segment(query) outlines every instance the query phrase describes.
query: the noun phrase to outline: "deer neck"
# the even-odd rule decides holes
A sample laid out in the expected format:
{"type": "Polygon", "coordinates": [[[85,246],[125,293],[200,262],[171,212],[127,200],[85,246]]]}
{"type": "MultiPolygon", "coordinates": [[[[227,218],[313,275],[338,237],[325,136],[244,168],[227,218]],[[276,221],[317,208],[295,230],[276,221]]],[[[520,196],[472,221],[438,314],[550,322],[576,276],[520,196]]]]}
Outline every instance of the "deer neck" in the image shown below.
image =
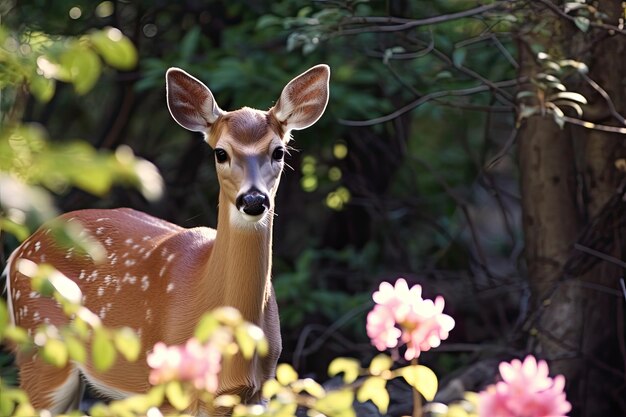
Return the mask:
{"type": "Polygon", "coordinates": [[[268,212],[265,224],[243,224],[235,224],[242,219],[235,219],[239,212],[220,191],[217,233],[212,254],[209,261],[209,269],[213,275],[211,282],[219,281],[222,305],[235,307],[241,312],[245,319],[254,323],[260,324],[270,292],[271,278],[272,234],[272,223],[273,211],[268,212]]]}

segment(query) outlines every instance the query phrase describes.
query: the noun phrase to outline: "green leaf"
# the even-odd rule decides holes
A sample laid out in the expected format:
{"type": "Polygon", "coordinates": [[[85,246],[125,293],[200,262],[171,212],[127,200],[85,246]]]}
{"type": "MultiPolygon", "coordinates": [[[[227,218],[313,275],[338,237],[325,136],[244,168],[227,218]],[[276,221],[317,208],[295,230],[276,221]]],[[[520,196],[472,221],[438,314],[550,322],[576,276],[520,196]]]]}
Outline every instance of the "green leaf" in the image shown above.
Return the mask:
{"type": "Polygon", "coordinates": [[[328,374],[332,377],[340,373],[344,372],[344,382],[349,384],[355,381],[358,377],[361,369],[360,364],[356,359],[348,358],[335,358],[330,364],[328,370],[328,374]]]}
{"type": "Polygon", "coordinates": [[[29,86],[29,90],[38,101],[45,103],[49,101],[53,97],[55,90],[55,81],[39,75],[35,75],[30,79],[29,86]]]}
{"type": "Polygon", "coordinates": [[[406,381],[409,384],[419,392],[420,392],[427,401],[431,401],[433,400],[438,388],[438,381],[434,372],[428,367],[421,365],[412,365],[400,369],[400,373],[406,381]]]}
{"type": "Polygon", "coordinates": [[[71,335],[65,335],[64,340],[66,346],[69,354],[70,358],[79,363],[85,363],[87,358],[87,353],[86,349],[84,345],[80,340],[75,337],[71,335]]]}
{"type": "Polygon", "coordinates": [[[467,53],[467,49],[465,48],[454,49],[452,56],[452,59],[454,66],[458,68],[462,66],[465,59],[467,53]]]}
{"type": "Polygon", "coordinates": [[[221,395],[214,399],[213,406],[216,407],[221,407],[232,408],[237,405],[241,403],[241,398],[237,395],[221,395]]]}
{"type": "Polygon", "coordinates": [[[92,357],[95,368],[99,371],[105,371],[111,367],[114,363],[116,358],[116,351],[107,331],[104,329],[96,329],[93,338],[92,357]]]}
{"type": "Polygon", "coordinates": [[[343,390],[331,391],[326,396],[315,403],[314,408],[316,410],[327,416],[340,417],[355,417],[356,415],[352,406],[354,399],[354,393],[352,390],[344,389],[343,390]]]}
{"type": "Polygon", "coordinates": [[[0,415],[5,416],[9,416],[13,415],[13,411],[15,406],[13,399],[8,394],[8,389],[4,385],[0,385],[0,390],[3,390],[3,395],[0,395],[0,415]]]}
{"type": "Polygon", "coordinates": [[[536,93],[532,91],[526,90],[522,91],[521,91],[516,94],[516,99],[519,100],[523,98],[532,97],[536,97],[536,93]]]}
{"type": "Polygon", "coordinates": [[[268,415],[275,417],[292,417],[296,416],[296,412],[298,405],[296,402],[290,402],[286,403],[283,401],[275,399],[270,401],[267,407],[268,415]]]}
{"type": "Polygon", "coordinates": [[[225,307],[220,307],[212,311],[212,313],[217,320],[225,325],[229,326],[233,328],[241,324],[244,320],[241,314],[236,308],[228,306],[223,306],[225,307]]]}
{"type": "Polygon", "coordinates": [[[242,354],[245,359],[250,359],[253,357],[255,350],[255,342],[248,332],[246,326],[241,325],[236,328],[235,333],[235,339],[239,347],[242,354]]]}
{"type": "Polygon", "coordinates": [[[18,417],[31,417],[37,414],[34,408],[30,403],[26,402],[19,404],[15,411],[13,415],[13,416],[18,417]]]}
{"type": "Polygon", "coordinates": [[[5,337],[10,340],[17,344],[22,345],[28,344],[30,342],[30,338],[26,330],[20,327],[16,326],[8,326],[5,331],[5,337]]]}
{"type": "Polygon", "coordinates": [[[219,323],[216,317],[210,312],[203,315],[200,320],[196,327],[194,335],[201,343],[207,341],[218,327],[219,327],[219,323]]]}
{"type": "Polygon", "coordinates": [[[1,340],[5,330],[9,325],[9,315],[7,306],[4,300],[0,299],[0,340],[1,340]]]}
{"type": "Polygon", "coordinates": [[[43,347],[42,352],[42,356],[45,361],[57,367],[64,367],[67,363],[69,357],[68,353],[68,349],[62,341],[55,339],[48,339],[43,347]]]}
{"type": "Polygon", "coordinates": [[[95,48],[107,64],[115,68],[122,70],[129,70],[135,67],[137,63],[137,52],[131,41],[126,37],[116,28],[108,28],[106,29],[94,32],[89,35],[89,39],[95,48]]]}
{"type": "Polygon", "coordinates": [[[101,403],[97,403],[89,409],[89,415],[93,417],[109,417],[111,416],[111,412],[107,406],[105,404],[101,403]]]}
{"type": "Polygon", "coordinates": [[[257,326],[250,323],[243,323],[235,328],[235,338],[238,345],[244,358],[248,359],[252,358],[256,350],[260,348],[259,354],[263,356],[267,353],[267,344],[262,330],[257,326]]]}
{"type": "Polygon", "coordinates": [[[586,17],[582,16],[577,16],[574,18],[574,22],[579,29],[583,32],[587,32],[589,28],[590,24],[590,20],[586,17]]]}
{"type": "Polygon", "coordinates": [[[561,128],[559,129],[563,129],[565,124],[564,116],[565,116],[563,111],[557,106],[552,103],[549,104],[552,104],[551,108],[553,112],[553,116],[555,123],[561,128]]]}
{"type": "Polygon", "coordinates": [[[529,106],[521,105],[519,109],[518,108],[517,119],[517,125],[519,125],[523,119],[528,118],[534,115],[539,114],[540,114],[541,110],[539,106],[529,106]]]}
{"type": "Polygon", "coordinates": [[[193,26],[185,35],[179,44],[179,51],[183,62],[190,62],[193,55],[197,48],[200,39],[201,31],[201,26],[193,26]]]}
{"type": "Polygon", "coordinates": [[[574,92],[569,92],[565,91],[567,92],[559,92],[549,97],[548,100],[551,101],[558,99],[562,99],[569,100],[582,104],[587,104],[587,102],[586,98],[582,95],[578,93],[574,92]]]}
{"type": "Polygon", "coordinates": [[[277,366],[276,372],[276,378],[281,385],[285,386],[297,380],[298,379],[298,375],[291,365],[286,363],[282,363],[277,366]]]}
{"type": "Polygon", "coordinates": [[[564,13],[569,14],[571,11],[583,8],[589,8],[589,5],[579,2],[566,2],[564,5],[563,9],[564,13]]]}
{"type": "Polygon", "coordinates": [[[452,404],[448,406],[446,417],[469,417],[470,415],[466,409],[460,404],[452,404]]]}
{"type": "Polygon", "coordinates": [[[555,104],[565,105],[570,107],[574,109],[576,111],[577,115],[579,118],[583,116],[583,110],[581,106],[578,103],[570,101],[564,100],[555,100],[554,103],[555,104]]]}
{"type": "Polygon", "coordinates": [[[69,81],[74,84],[74,88],[77,94],[81,95],[86,93],[91,90],[99,78],[101,70],[101,62],[96,53],[92,50],[80,44],[66,51],[60,58],[60,64],[66,70],[69,75],[69,81]]]}
{"type": "Polygon", "coordinates": [[[559,61],[560,66],[570,66],[574,68],[579,72],[584,74],[588,73],[589,69],[588,69],[587,65],[581,62],[569,59],[565,60],[559,61]]]}
{"type": "Polygon", "coordinates": [[[316,398],[322,398],[326,395],[326,391],[321,385],[311,378],[306,378],[301,380],[295,381],[291,386],[295,393],[299,393],[305,391],[312,396],[316,398]]]}
{"type": "Polygon", "coordinates": [[[178,381],[171,381],[166,385],[165,394],[169,403],[173,406],[179,411],[186,409],[190,405],[192,398],[189,392],[186,392],[183,388],[182,384],[178,381]]]}
{"type": "Polygon", "coordinates": [[[393,364],[393,360],[388,355],[384,354],[380,354],[373,358],[370,364],[369,371],[373,375],[377,376],[381,375],[384,371],[388,371],[393,364]]]}
{"type": "Polygon", "coordinates": [[[281,25],[283,21],[283,19],[277,16],[273,15],[263,15],[257,20],[256,27],[257,30],[265,29],[265,28],[273,26],[281,25]]]}
{"type": "Polygon", "coordinates": [[[0,217],[0,231],[4,231],[14,236],[21,242],[30,236],[30,231],[27,226],[15,222],[8,218],[0,217]]]}
{"type": "Polygon", "coordinates": [[[263,384],[262,390],[262,394],[263,398],[265,398],[270,399],[283,390],[283,385],[281,385],[278,381],[274,379],[270,379],[263,384]]]}
{"type": "Polygon", "coordinates": [[[387,380],[379,377],[368,377],[357,392],[357,400],[360,402],[364,402],[371,400],[378,408],[381,414],[386,415],[390,400],[388,391],[386,389],[387,380]]]}
{"type": "Polygon", "coordinates": [[[115,332],[114,338],[114,343],[119,352],[123,355],[126,360],[133,362],[137,360],[139,356],[141,349],[141,342],[139,338],[135,332],[131,328],[125,327],[115,332]]]}

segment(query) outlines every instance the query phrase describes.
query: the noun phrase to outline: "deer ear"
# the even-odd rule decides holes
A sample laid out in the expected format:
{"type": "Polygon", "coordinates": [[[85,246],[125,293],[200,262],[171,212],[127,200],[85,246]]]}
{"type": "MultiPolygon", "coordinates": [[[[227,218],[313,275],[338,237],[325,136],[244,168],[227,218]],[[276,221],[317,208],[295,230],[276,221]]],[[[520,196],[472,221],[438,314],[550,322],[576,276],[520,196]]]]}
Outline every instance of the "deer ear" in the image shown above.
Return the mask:
{"type": "Polygon", "coordinates": [[[316,122],[323,114],[328,101],[330,69],[327,65],[321,64],[312,68],[290,81],[283,90],[276,104],[270,111],[274,116],[285,128],[286,132],[293,129],[297,130],[307,128],[316,122]]]}
{"type": "Polygon", "coordinates": [[[218,106],[210,90],[200,81],[186,72],[178,68],[170,68],[166,74],[166,80],[167,102],[170,113],[176,122],[186,129],[207,134],[208,130],[211,126],[223,112],[218,106]]]}

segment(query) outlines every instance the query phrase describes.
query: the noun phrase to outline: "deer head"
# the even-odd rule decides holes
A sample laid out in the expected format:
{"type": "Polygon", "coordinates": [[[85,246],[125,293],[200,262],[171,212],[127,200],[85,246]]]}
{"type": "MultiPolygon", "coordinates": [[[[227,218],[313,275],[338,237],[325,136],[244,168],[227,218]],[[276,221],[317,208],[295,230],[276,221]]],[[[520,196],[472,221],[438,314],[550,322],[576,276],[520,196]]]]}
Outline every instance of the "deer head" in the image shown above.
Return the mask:
{"type": "Polygon", "coordinates": [[[274,199],[283,167],[286,147],[291,138],[290,131],[308,128],[321,117],[327,105],[330,71],[327,65],[317,65],[290,81],[284,88],[275,106],[266,111],[262,111],[246,107],[230,112],[224,111],[218,106],[212,93],[204,84],[181,69],[172,68],[167,71],[167,102],[171,115],[183,127],[191,131],[203,133],[206,141],[214,150],[222,204],[228,203],[231,222],[244,228],[260,223],[273,211],[274,199]]]}

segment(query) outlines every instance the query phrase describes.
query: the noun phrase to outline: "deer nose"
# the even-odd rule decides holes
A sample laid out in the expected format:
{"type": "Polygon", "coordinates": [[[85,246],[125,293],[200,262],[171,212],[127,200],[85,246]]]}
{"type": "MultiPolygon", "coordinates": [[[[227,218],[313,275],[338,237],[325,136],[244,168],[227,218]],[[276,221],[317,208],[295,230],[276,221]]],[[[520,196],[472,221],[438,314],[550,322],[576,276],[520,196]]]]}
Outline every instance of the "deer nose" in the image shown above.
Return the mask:
{"type": "Polygon", "coordinates": [[[238,196],[236,201],[236,205],[238,209],[251,216],[257,216],[261,214],[266,210],[268,210],[270,205],[268,196],[256,189],[252,189],[247,192],[238,196]]]}

